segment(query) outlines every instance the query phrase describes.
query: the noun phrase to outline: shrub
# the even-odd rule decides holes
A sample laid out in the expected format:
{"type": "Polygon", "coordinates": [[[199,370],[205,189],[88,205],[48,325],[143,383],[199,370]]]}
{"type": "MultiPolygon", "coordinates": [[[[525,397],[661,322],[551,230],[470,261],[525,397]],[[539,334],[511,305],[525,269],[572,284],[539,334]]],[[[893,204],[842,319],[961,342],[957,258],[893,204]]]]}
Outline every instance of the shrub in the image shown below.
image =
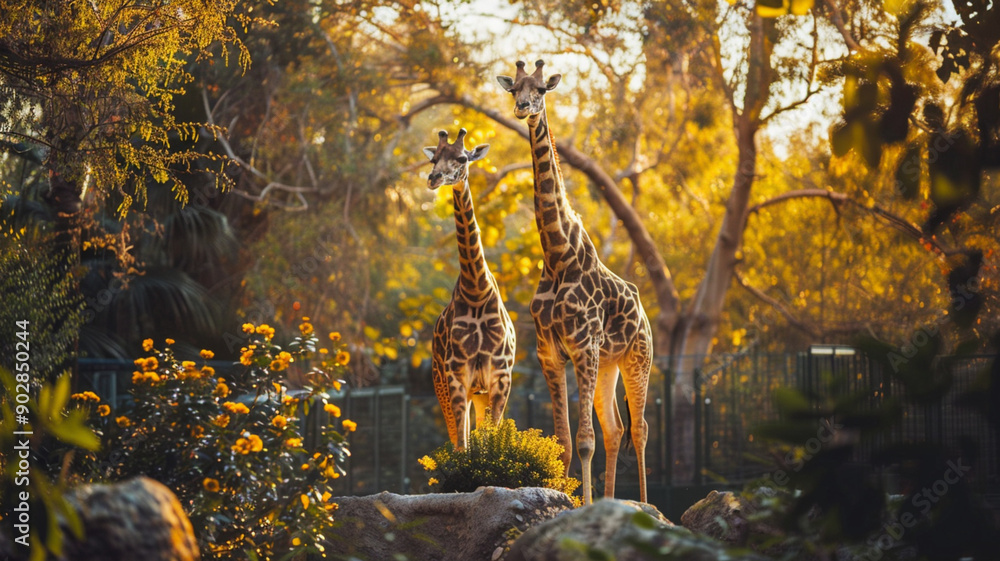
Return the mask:
{"type": "Polygon", "coordinates": [[[319,342],[306,318],[300,328],[300,334],[284,349],[273,343],[274,330],[266,325],[243,325],[250,340],[241,353],[242,373],[224,378],[204,362],[213,357],[212,351],[202,351],[200,361],[182,361],[175,356],[169,338],[161,351],[148,338],[143,345],[146,355],[136,360],[133,378],[133,408],[113,413],[86,394],[76,395],[81,407],[93,410],[103,436],[102,455],[90,455],[85,462],[91,480],[119,480],[143,474],[163,482],[175,492],[191,518],[204,559],[242,559],[301,558],[310,553],[323,553],[324,534],[332,530],[336,505],[330,501],[332,480],[340,477],[348,449],[345,435],[357,426],[348,419],[322,428],[310,450],[304,448],[303,421],[310,407],[323,407],[334,417],[341,416],[338,407],[327,402],[326,389],[340,387],[339,376],[347,364],[346,352],[331,334],[332,351],[318,348],[319,342]],[[293,396],[280,383],[289,368],[298,368],[313,385],[293,396]]]}
{"type": "Polygon", "coordinates": [[[580,484],[578,480],[565,476],[566,469],[561,459],[564,450],[554,437],[543,437],[539,429],[517,430],[513,419],[506,419],[495,425],[487,414],[483,423],[471,432],[467,448],[463,450],[456,450],[450,442],[419,461],[431,475],[429,482],[433,488],[442,492],[471,492],[481,486],[520,487],[548,487],[571,495],[580,484]]]}

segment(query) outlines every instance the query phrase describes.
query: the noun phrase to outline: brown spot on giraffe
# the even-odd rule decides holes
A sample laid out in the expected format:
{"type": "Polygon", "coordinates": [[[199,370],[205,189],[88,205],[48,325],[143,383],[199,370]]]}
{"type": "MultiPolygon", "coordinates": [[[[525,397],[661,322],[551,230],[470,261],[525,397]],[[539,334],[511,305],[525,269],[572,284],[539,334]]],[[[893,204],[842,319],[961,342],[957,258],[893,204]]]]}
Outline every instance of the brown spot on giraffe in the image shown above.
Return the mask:
{"type": "Polygon", "coordinates": [[[596,410],[602,428],[606,453],[605,496],[614,496],[617,456],[625,430],[619,412],[615,390],[619,374],[623,378],[632,425],[629,429],[636,448],[641,501],[646,501],[645,446],[649,429],[643,417],[653,350],[650,325],[634,285],[621,279],[604,266],[578,215],[573,211],[566,196],[557,154],[547,122],[544,96],[558,85],[561,76],[556,74],[543,81],[543,61],[537,61],[534,73],[526,74],[524,62],[518,61],[516,77],[498,76],[499,84],[514,96],[516,117],[527,120],[534,173],[535,216],[544,254],[543,268],[538,288],[529,308],[535,321],[538,340],[538,356],[552,397],[554,421],[557,439],[565,448],[563,459],[568,468],[572,453],[565,374],[566,361],[572,361],[579,389],[580,419],[576,442],[583,469],[583,497],[586,504],[591,503],[591,468],[595,437],[592,412],[596,410]]]}
{"type": "Polygon", "coordinates": [[[443,412],[451,441],[459,450],[466,447],[470,430],[469,401],[474,403],[477,424],[483,420],[488,408],[495,423],[501,419],[507,402],[515,353],[515,330],[502,300],[497,282],[488,268],[474,211],[468,176],[468,164],[485,156],[490,146],[484,144],[467,151],[464,146],[465,129],[461,129],[453,145],[447,142],[447,132],[440,131],[438,146],[423,148],[434,167],[428,177],[428,185],[432,190],[444,185],[452,185],[460,268],[460,273],[450,301],[435,324],[432,346],[432,368],[435,391],[443,412]]]}

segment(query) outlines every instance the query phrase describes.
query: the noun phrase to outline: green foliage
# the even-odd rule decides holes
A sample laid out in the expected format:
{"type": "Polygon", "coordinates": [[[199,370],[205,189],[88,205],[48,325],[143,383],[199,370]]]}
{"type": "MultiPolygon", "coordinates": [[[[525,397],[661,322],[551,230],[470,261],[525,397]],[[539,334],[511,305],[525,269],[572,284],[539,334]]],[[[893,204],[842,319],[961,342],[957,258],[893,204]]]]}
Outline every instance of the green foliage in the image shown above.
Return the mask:
{"type": "MultiPolygon", "coordinates": [[[[143,474],[157,479],[172,489],[189,512],[205,559],[275,558],[321,553],[323,536],[333,527],[332,481],[344,473],[342,466],[349,454],[345,434],[357,427],[350,419],[324,425],[311,444],[304,442],[304,420],[311,407],[323,407],[315,413],[340,417],[340,409],[328,401],[328,389],[337,389],[348,358],[340,347],[322,348],[310,322],[302,320],[299,335],[284,349],[273,343],[274,329],[267,325],[243,325],[251,339],[240,357],[246,371],[223,379],[210,365],[178,359],[169,341],[161,351],[148,339],[143,346],[149,354],[135,361],[137,369],[133,376],[134,407],[118,414],[84,394],[77,396],[83,408],[96,409],[103,445],[101,454],[90,454],[81,462],[89,479],[120,480],[143,474]],[[293,369],[311,384],[292,396],[280,383],[293,369]]],[[[212,351],[202,350],[202,360],[213,358],[212,351]]]]}
{"type": "MultiPolygon", "coordinates": [[[[0,400],[0,482],[0,519],[16,524],[25,523],[19,516],[29,513],[30,557],[32,561],[45,559],[48,552],[57,557],[62,555],[63,537],[60,522],[76,536],[81,537],[84,529],[75,511],[65,499],[66,481],[61,479],[53,483],[46,474],[46,466],[41,463],[38,452],[43,448],[42,443],[53,438],[63,444],[93,451],[97,449],[99,439],[86,424],[86,413],[78,410],[67,411],[66,406],[70,399],[70,376],[64,375],[54,381],[41,384],[36,396],[29,389],[36,386],[29,381],[36,376],[27,370],[14,373],[0,367],[0,380],[3,390],[0,400]],[[24,404],[17,397],[20,393],[32,395],[24,404]],[[20,423],[22,415],[31,421],[27,424],[20,423]],[[26,491],[30,497],[22,502],[22,495],[26,491]],[[15,431],[30,432],[16,436],[15,431]]],[[[10,539],[22,536],[24,532],[16,532],[10,539]]]]}
{"type": "Polygon", "coordinates": [[[543,437],[539,429],[517,430],[513,419],[506,419],[495,425],[487,415],[482,425],[471,431],[468,446],[465,450],[456,450],[450,442],[437,450],[430,457],[426,456],[419,461],[432,475],[430,481],[433,488],[442,492],[471,492],[481,486],[520,487],[547,487],[571,495],[580,484],[578,480],[565,476],[566,469],[561,459],[563,448],[554,437],[543,437]]]}
{"type": "MultiPolygon", "coordinates": [[[[853,386],[854,370],[826,373],[822,389],[811,395],[786,388],[774,395],[783,420],[760,427],[754,432],[778,442],[775,452],[781,463],[764,486],[776,485],[789,489],[761,502],[760,518],[770,520],[787,532],[781,548],[811,548],[831,554],[845,547],[863,558],[889,558],[905,548],[915,548],[917,557],[936,559],[989,556],[993,554],[992,536],[998,531],[996,521],[976,490],[984,483],[976,471],[983,463],[987,442],[977,442],[972,432],[962,435],[957,446],[907,439],[904,435],[914,416],[950,409],[952,402],[977,408],[995,395],[1000,369],[994,358],[975,386],[960,391],[952,387],[949,357],[940,355],[941,347],[937,338],[929,338],[927,345],[910,352],[872,340],[858,341],[857,346],[884,376],[873,401],[871,389],[853,386]],[[887,501],[886,472],[898,477],[902,500],[887,501]]],[[[979,408],[993,424],[988,408],[979,408]]]]}
{"type": "Polygon", "coordinates": [[[8,222],[0,221],[0,245],[0,344],[0,365],[12,369],[16,351],[29,351],[31,358],[32,375],[30,383],[36,388],[60,372],[73,349],[78,329],[82,323],[82,299],[77,292],[75,275],[67,274],[58,254],[50,252],[51,244],[46,242],[42,234],[24,228],[17,229],[8,222]],[[16,336],[18,321],[28,321],[30,337],[26,341],[16,336]]]}

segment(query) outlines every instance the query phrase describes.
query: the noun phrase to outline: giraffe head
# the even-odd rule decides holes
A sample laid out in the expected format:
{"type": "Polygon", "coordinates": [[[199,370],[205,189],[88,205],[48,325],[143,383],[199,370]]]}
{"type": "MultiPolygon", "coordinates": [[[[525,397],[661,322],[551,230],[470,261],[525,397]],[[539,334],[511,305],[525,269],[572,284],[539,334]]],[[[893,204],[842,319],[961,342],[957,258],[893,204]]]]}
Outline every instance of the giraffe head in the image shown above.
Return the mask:
{"type": "Polygon", "coordinates": [[[513,95],[515,100],[515,116],[520,119],[541,113],[544,109],[544,95],[555,88],[561,79],[561,74],[551,75],[547,80],[543,80],[542,70],[544,65],[543,60],[537,60],[535,64],[535,71],[530,75],[525,72],[525,62],[519,60],[516,64],[517,68],[516,77],[512,78],[508,76],[497,76],[497,80],[502,87],[513,95]]]}
{"type": "Polygon", "coordinates": [[[462,185],[467,178],[469,163],[483,158],[489,150],[489,144],[478,145],[472,150],[466,150],[464,146],[464,139],[467,133],[466,129],[461,128],[453,145],[448,143],[448,133],[443,130],[439,132],[439,144],[435,147],[425,147],[423,151],[433,164],[433,168],[428,177],[428,187],[433,190],[443,185],[462,185]]]}

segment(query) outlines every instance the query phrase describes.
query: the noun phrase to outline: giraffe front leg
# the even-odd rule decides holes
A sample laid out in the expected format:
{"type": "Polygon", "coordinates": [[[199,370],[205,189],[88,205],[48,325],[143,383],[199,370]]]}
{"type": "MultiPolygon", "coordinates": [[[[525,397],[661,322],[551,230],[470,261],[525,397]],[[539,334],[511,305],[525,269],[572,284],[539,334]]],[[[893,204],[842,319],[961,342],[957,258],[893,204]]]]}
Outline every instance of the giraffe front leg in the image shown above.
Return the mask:
{"type": "Polygon", "coordinates": [[[592,462],[596,440],[593,422],[594,401],[598,375],[598,366],[599,350],[596,341],[573,355],[573,363],[579,390],[579,424],[576,440],[578,454],[581,461],[584,505],[592,504],[592,462]]]}
{"type": "Polygon", "coordinates": [[[619,411],[616,395],[616,389],[619,373],[618,367],[614,365],[606,366],[599,368],[598,377],[595,394],[595,407],[602,430],[606,457],[605,486],[604,497],[614,497],[617,462],[622,437],[625,431],[619,411]]]}
{"type": "Polygon", "coordinates": [[[458,383],[451,385],[451,409],[456,425],[457,441],[454,447],[458,450],[462,450],[466,449],[468,441],[470,428],[469,410],[469,402],[466,388],[463,384],[458,383]]]}
{"type": "Polygon", "coordinates": [[[538,357],[550,394],[552,406],[554,426],[554,430],[558,443],[564,448],[561,458],[564,464],[564,476],[568,476],[571,464],[573,447],[571,438],[565,368],[565,363],[551,347],[540,336],[538,344],[538,357]]]}
{"type": "Polygon", "coordinates": [[[492,419],[495,424],[499,424],[504,414],[511,387],[511,372],[513,365],[513,356],[509,356],[510,360],[505,359],[501,362],[495,363],[490,378],[489,400],[492,419]]]}
{"type": "Polygon", "coordinates": [[[488,394],[482,393],[474,393],[471,397],[471,401],[475,411],[476,427],[477,428],[481,427],[484,420],[486,411],[489,409],[489,398],[488,394]]]}

